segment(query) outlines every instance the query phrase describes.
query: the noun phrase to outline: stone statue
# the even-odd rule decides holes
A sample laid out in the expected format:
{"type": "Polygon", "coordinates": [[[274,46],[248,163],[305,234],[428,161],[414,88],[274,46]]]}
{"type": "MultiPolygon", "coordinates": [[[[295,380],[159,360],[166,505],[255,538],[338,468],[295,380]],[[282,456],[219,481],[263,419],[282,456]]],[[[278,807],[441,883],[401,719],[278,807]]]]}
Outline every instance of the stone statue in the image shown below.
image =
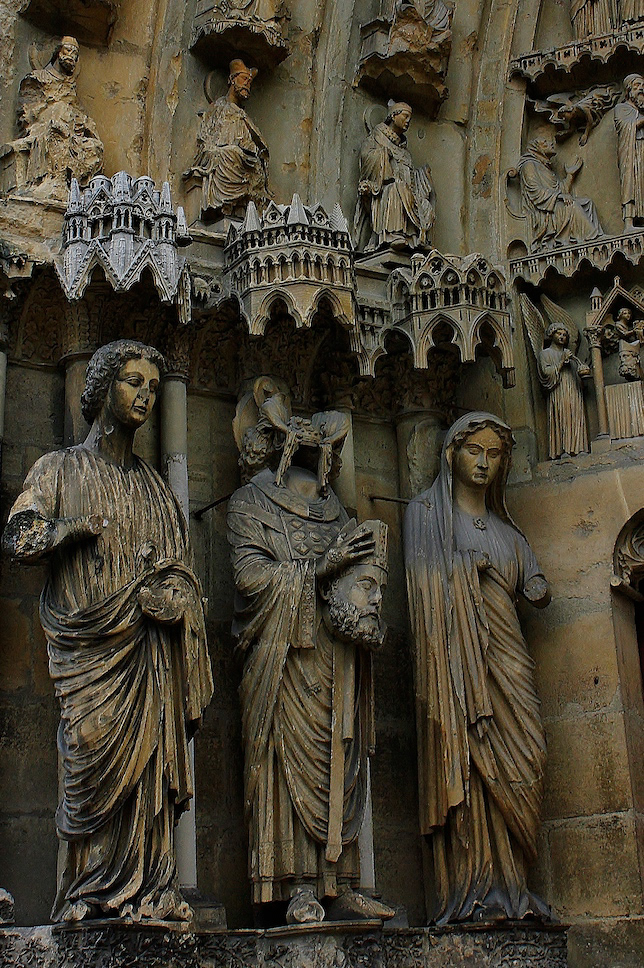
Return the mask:
{"type": "Polygon", "coordinates": [[[407,145],[406,132],[410,123],[413,109],[404,102],[390,102],[386,120],[375,127],[363,144],[360,154],[360,168],[357,203],[354,222],[354,239],[358,248],[367,252],[385,246],[396,248],[414,248],[430,245],[430,235],[435,217],[429,167],[415,169],[407,145]]]}
{"type": "Polygon", "coordinates": [[[558,306],[546,297],[542,295],[542,303],[548,316],[547,324],[539,309],[522,293],[520,299],[525,325],[536,360],[539,379],[547,394],[548,400],[548,454],[551,459],[588,452],[588,437],[581,380],[591,376],[591,369],[575,355],[580,338],[579,333],[571,317],[558,306]]]}
{"type": "Polygon", "coordinates": [[[82,109],[77,97],[76,80],[79,64],[79,45],[74,37],[63,37],[45,68],[38,69],[32,56],[33,70],[20,83],[20,104],[18,118],[21,137],[0,149],[5,169],[10,169],[9,184],[5,173],[5,188],[40,188],[55,197],[65,197],[71,179],[75,177],[83,188],[102,169],[103,147],[95,123],[82,109]]]}
{"type": "Polygon", "coordinates": [[[421,832],[427,839],[429,881],[427,888],[429,917],[432,922],[521,918],[529,914],[548,917],[548,908],[526,888],[526,868],[536,857],[545,757],[545,739],[534,682],[534,667],[518,622],[515,602],[518,592],[539,608],[549,603],[549,589],[527,541],[508,515],[504,495],[513,439],[510,427],[489,413],[468,413],[457,420],[447,433],[442,450],[440,471],[433,486],[410,502],[404,520],[404,548],[411,624],[415,647],[421,832]]]}
{"type": "Polygon", "coordinates": [[[579,158],[572,167],[566,168],[566,178],[563,183],[552,168],[552,159],[557,152],[554,143],[546,139],[536,139],[531,142],[517,165],[523,202],[530,218],[533,250],[546,249],[590,241],[604,235],[594,204],[590,199],[572,195],[572,181],[583,165],[579,158]]]}
{"type": "Polygon", "coordinates": [[[610,33],[617,24],[616,0],[571,0],[570,13],[575,38],[579,40],[591,36],[596,36],[610,33]]]}
{"type": "Polygon", "coordinates": [[[644,19],[644,8],[642,5],[642,0],[617,0],[619,15],[619,23],[624,24],[633,23],[644,19]]]}
{"type": "Polygon", "coordinates": [[[240,689],[245,760],[245,809],[249,830],[249,866],[254,904],[287,901],[286,923],[320,922],[325,916],[324,899],[331,919],[391,917],[394,911],[355,890],[360,882],[358,839],[365,808],[368,757],[374,745],[373,720],[372,654],[384,641],[380,605],[387,567],[387,527],[378,521],[354,526],[327,482],[338,468],[338,454],[348,430],[347,416],[337,412],[317,413],[310,420],[291,416],[289,399],[283,387],[268,378],[259,378],[238,405],[234,429],[246,478],[257,473],[230,498],[227,521],[236,590],[234,633],[246,660],[240,689]]]}
{"type": "Polygon", "coordinates": [[[614,107],[614,119],[617,132],[619,169],[623,218],[627,231],[633,231],[635,220],[644,218],[644,77],[638,74],[629,74],[624,81],[625,100],[614,107]]]}
{"type": "Polygon", "coordinates": [[[12,511],[2,541],[16,559],[31,563],[49,559],[49,579],[41,597],[40,615],[48,644],[50,670],[62,710],[58,741],[63,770],[62,797],[55,819],[61,844],[58,892],[51,917],[59,922],[111,916],[135,920],[188,920],[193,913],[179,893],[174,854],[174,827],[192,796],[188,743],[212,694],[200,584],[193,571],[186,520],[172,492],[155,471],[131,451],[135,431],[149,418],[157,393],[164,359],[153,347],[121,339],[100,348],[89,362],[81,409],[92,429],[83,444],[40,457],[29,473],[12,511]]]}
{"type": "Polygon", "coordinates": [[[183,175],[185,179],[194,176],[201,179],[201,213],[211,216],[242,214],[248,202],[252,201],[261,206],[269,199],[267,182],[269,150],[263,137],[242,106],[249,96],[252,81],[257,74],[257,70],[247,68],[242,60],[237,59],[230,62],[229,88],[226,95],[216,100],[206,111],[200,124],[197,136],[197,151],[193,167],[183,175]]]}

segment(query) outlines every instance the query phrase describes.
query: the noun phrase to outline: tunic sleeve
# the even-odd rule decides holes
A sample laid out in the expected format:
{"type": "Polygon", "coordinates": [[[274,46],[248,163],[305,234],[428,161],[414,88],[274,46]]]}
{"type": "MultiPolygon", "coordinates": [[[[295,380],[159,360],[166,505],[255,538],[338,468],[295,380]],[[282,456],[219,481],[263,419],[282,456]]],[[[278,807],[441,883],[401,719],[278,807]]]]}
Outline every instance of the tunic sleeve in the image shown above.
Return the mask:
{"type": "Polygon", "coordinates": [[[53,548],[54,522],[59,515],[58,498],[58,480],[64,457],[64,452],[53,452],[42,457],[33,465],[24,482],[23,490],[16,500],[10,512],[5,532],[3,536],[3,545],[14,557],[29,561],[37,561],[49,552],[53,548]]]}

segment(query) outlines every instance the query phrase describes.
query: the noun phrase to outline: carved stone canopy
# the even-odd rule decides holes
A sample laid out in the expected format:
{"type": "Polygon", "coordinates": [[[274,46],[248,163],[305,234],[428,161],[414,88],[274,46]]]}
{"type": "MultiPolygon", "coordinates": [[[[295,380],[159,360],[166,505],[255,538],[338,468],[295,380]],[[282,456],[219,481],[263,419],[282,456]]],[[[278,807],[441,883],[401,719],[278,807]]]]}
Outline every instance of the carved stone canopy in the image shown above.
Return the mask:
{"type": "Polygon", "coordinates": [[[20,14],[31,23],[43,30],[55,34],[72,34],[82,42],[106,44],[118,13],[118,0],[23,0],[19,10],[20,14]]]}
{"type": "MultiPolygon", "coordinates": [[[[505,388],[514,386],[514,366],[508,294],[503,270],[476,253],[463,258],[445,255],[434,249],[427,255],[417,254],[412,257],[410,270],[400,268],[393,271],[388,282],[389,299],[392,306],[391,327],[405,334],[411,344],[415,367],[427,368],[428,351],[440,344],[452,344],[458,347],[461,363],[474,362],[479,348],[484,347],[489,353],[502,376],[505,388]]],[[[374,350],[376,359],[385,349],[374,350]]]]}
{"type": "Polygon", "coordinates": [[[432,118],[449,93],[445,82],[452,41],[451,25],[453,9],[440,0],[424,5],[411,2],[395,2],[383,0],[379,17],[361,26],[361,48],[359,64],[354,84],[376,95],[402,99],[432,118]],[[430,9],[421,11],[422,6],[430,9]]]}
{"type": "Polygon", "coordinates": [[[638,287],[628,290],[623,286],[619,277],[617,276],[611,289],[602,296],[597,289],[591,295],[591,311],[587,314],[586,325],[587,334],[590,342],[596,341],[600,346],[603,355],[607,356],[616,351],[620,338],[636,338],[639,332],[644,326],[644,292],[638,287]],[[620,325],[618,317],[624,310],[628,310],[630,317],[628,321],[620,325]],[[634,332],[627,332],[628,327],[634,332]]]}
{"type": "Polygon", "coordinates": [[[636,23],[624,26],[608,35],[585,38],[560,47],[525,54],[510,62],[508,78],[524,77],[529,83],[531,92],[543,95],[585,86],[589,83],[602,84],[637,69],[644,50],[644,19],[636,23]]]}
{"type": "Polygon", "coordinates": [[[100,268],[115,291],[127,291],[138,281],[146,268],[151,272],[158,293],[163,302],[173,302],[178,295],[185,259],[179,256],[178,248],[191,242],[182,208],[173,209],[169,185],[164,183],[161,191],[156,190],[153,180],[146,176],[135,179],[125,172],[119,172],[110,179],[104,176],[95,176],[85,191],[81,192],[76,181],[72,182],[64,223],[62,251],[55,264],[59,278],[68,299],[79,299],[87,287],[96,268],[100,268]]]}
{"type": "Polygon", "coordinates": [[[244,55],[252,63],[263,69],[275,67],[289,55],[290,47],[284,33],[284,23],[287,17],[281,0],[266,0],[262,3],[255,0],[246,3],[230,2],[223,0],[198,0],[194,19],[190,46],[193,51],[209,63],[226,67],[231,59],[244,55]]]}
{"type": "Polygon", "coordinates": [[[254,203],[249,203],[243,223],[238,227],[231,225],[224,250],[225,266],[225,298],[236,297],[251,335],[262,335],[271,315],[271,308],[276,300],[283,301],[298,327],[309,327],[322,299],[326,299],[332,304],[334,315],[349,329],[355,326],[353,251],[348,225],[338,204],[329,215],[320,205],[304,206],[296,193],[288,206],[271,203],[260,216],[254,203]]]}

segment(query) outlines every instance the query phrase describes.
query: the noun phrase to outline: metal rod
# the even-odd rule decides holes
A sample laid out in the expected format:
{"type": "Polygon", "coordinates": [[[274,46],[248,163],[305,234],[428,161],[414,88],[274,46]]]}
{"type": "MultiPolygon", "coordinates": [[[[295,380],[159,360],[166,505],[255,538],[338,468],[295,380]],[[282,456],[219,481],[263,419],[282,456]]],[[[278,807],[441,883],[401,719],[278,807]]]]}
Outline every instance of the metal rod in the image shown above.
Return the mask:
{"type": "Polygon", "coordinates": [[[410,503],[409,499],[404,499],[397,497],[393,497],[378,495],[371,495],[369,498],[370,501],[383,501],[402,504],[406,505],[410,503]]]}
{"type": "Polygon", "coordinates": [[[205,512],[208,511],[229,500],[233,492],[219,498],[205,506],[192,512],[192,517],[200,521],[205,512]]]}

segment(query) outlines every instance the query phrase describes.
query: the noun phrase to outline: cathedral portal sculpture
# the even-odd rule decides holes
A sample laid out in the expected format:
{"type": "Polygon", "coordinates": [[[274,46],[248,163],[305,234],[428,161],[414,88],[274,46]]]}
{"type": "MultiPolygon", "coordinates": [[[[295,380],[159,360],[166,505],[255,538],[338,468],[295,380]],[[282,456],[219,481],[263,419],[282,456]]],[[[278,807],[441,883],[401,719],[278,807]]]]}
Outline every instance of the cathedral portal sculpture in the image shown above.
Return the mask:
{"type": "Polygon", "coordinates": [[[229,86],[227,94],[217,100],[207,109],[200,124],[197,136],[197,151],[193,167],[184,174],[184,178],[196,177],[201,183],[201,213],[210,217],[243,213],[249,200],[261,206],[269,199],[267,182],[269,149],[263,137],[242,106],[249,96],[252,82],[258,71],[247,67],[242,60],[236,59],[230,62],[229,86]]]}
{"type": "Polygon", "coordinates": [[[633,230],[635,219],[641,220],[644,216],[644,77],[638,74],[629,74],[624,81],[625,100],[615,106],[614,115],[618,144],[618,165],[619,169],[623,218],[627,230],[633,230]]]}
{"type": "Polygon", "coordinates": [[[538,377],[547,394],[548,404],[548,457],[555,460],[561,456],[589,452],[587,425],[583,401],[582,379],[592,376],[591,368],[575,355],[581,337],[571,317],[558,306],[546,297],[542,295],[542,303],[548,317],[547,321],[525,294],[520,294],[521,307],[527,331],[537,364],[538,377]]]}
{"type": "Polygon", "coordinates": [[[40,614],[48,645],[50,671],[62,710],[58,741],[63,770],[63,795],[55,818],[61,845],[58,891],[51,918],[60,922],[110,916],[140,920],[189,920],[193,912],[179,894],[174,853],[174,826],[193,795],[188,744],[213,693],[200,586],[194,573],[186,523],[178,501],[156,472],[131,451],[135,431],[149,418],[157,393],[164,358],[153,348],[127,339],[102,346],[90,360],[82,402],[84,416],[92,426],[85,443],[41,457],[28,474],[23,491],[13,506],[3,540],[8,551],[24,562],[50,560],[49,580],[42,594],[40,614]]]}
{"type": "Polygon", "coordinates": [[[549,603],[549,589],[528,543],[509,516],[504,499],[513,439],[510,427],[489,412],[465,414],[454,423],[445,437],[439,475],[431,488],[410,502],[404,520],[404,547],[411,624],[415,647],[421,832],[427,839],[429,856],[428,911],[431,920],[441,925],[450,921],[548,916],[547,907],[527,890],[526,868],[536,857],[545,757],[545,738],[534,682],[534,665],[519,625],[515,603],[518,592],[539,608],[549,603]]]}
{"type": "Polygon", "coordinates": [[[594,204],[590,199],[572,195],[572,182],[581,168],[581,160],[566,170],[566,179],[562,182],[552,167],[552,158],[557,154],[554,143],[545,139],[536,139],[531,142],[519,161],[517,167],[519,174],[522,198],[530,219],[533,250],[545,249],[590,241],[604,235],[594,204]]]}
{"type": "Polygon", "coordinates": [[[384,246],[411,248],[428,247],[435,217],[432,188],[428,166],[415,169],[407,145],[406,133],[411,120],[412,108],[404,102],[389,102],[387,118],[373,129],[363,144],[360,154],[360,168],[357,203],[354,222],[354,236],[357,248],[368,252],[384,246]]]}
{"type": "Polygon", "coordinates": [[[79,45],[75,38],[66,36],[58,44],[47,66],[41,69],[32,61],[33,71],[24,77],[20,85],[20,103],[18,119],[21,137],[0,149],[2,161],[4,189],[38,187],[55,197],[64,197],[72,178],[76,178],[83,188],[102,169],[103,147],[94,122],[82,109],[77,97],[76,80],[79,64],[79,45]]]}
{"type": "Polygon", "coordinates": [[[228,531],[237,596],[234,633],[246,659],[240,691],[245,762],[245,807],[250,836],[249,865],[253,903],[287,901],[286,921],[290,923],[317,922],[325,918],[325,900],[330,919],[392,917],[392,910],[355,890],[361,881],[358,836],[365,811],[368,757],[374,745],[373,720],[372,653],[382,645],[384,631],[379,612],[387,565],[387,527],[375,520],[356,527],[329,486],[348,427],[347,416],[337,412],[318,413],[310,420],[291,416],[288,396],[272,380],[260,378],[238,406],[235,429],[246,477],[257,471],[232,497],[228,509],[228,531]]]}

